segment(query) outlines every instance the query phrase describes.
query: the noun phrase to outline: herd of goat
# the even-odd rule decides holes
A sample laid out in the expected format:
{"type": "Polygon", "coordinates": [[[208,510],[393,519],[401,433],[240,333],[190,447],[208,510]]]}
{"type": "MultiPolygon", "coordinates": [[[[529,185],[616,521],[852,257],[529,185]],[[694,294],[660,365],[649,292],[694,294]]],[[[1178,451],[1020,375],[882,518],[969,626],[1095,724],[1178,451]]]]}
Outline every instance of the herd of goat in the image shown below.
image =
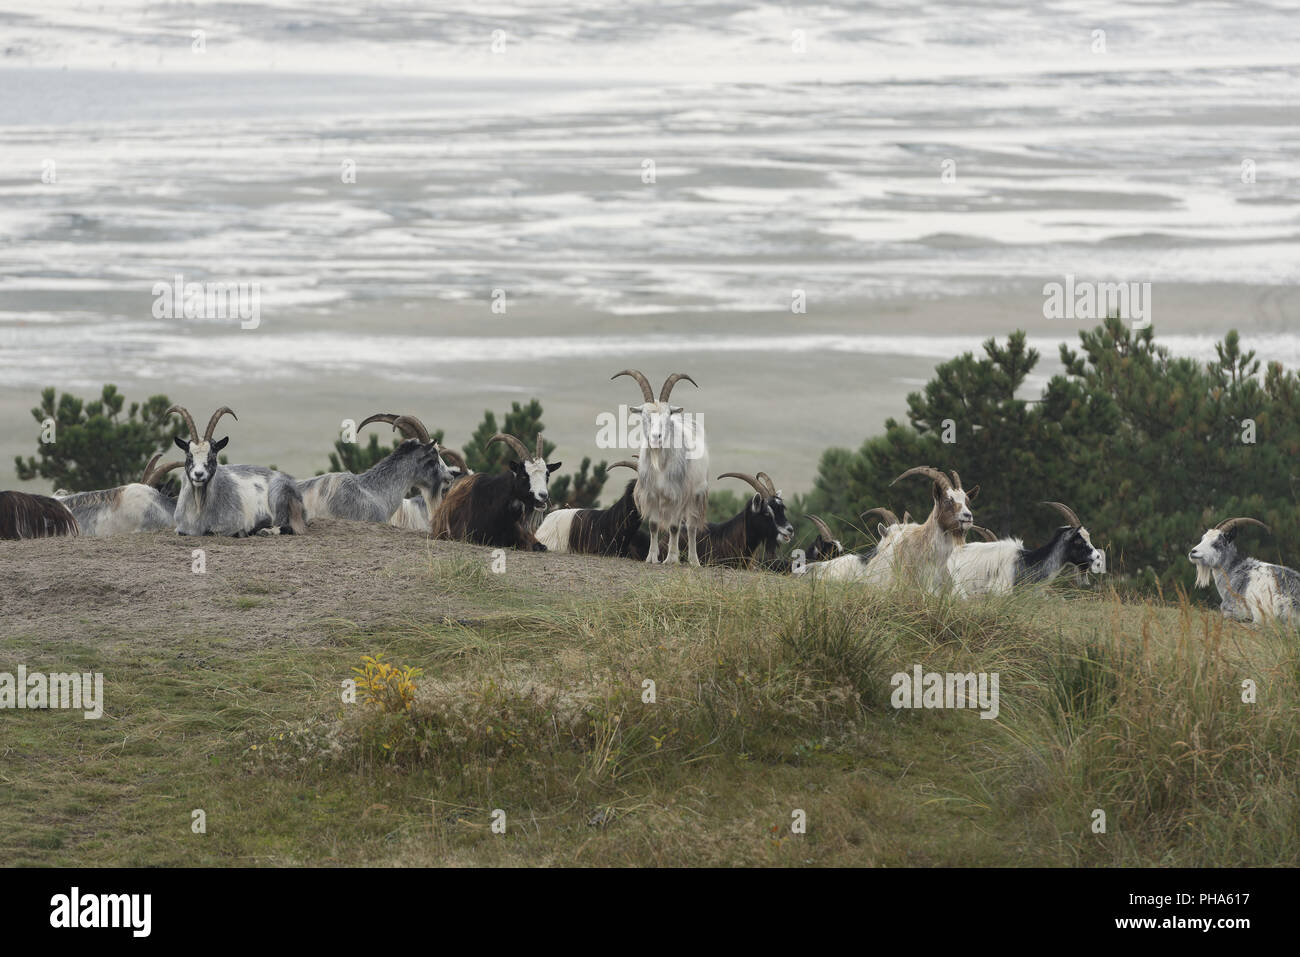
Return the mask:
{"type": "MultiPolygon", "coordinates": [[[[1022,584],[1050,581],[1064,572],[1104,574],[1107,560],[1075,513],[1061,502],[1048,502],[1066,521],[1041,548],[1027,548],[1019,538],[1000,539],[974,523],[971,504],[979,488],[965,489],[958,474],[927,467],[910,468],[893,482],[916,476],[930,479],[933,507],[923,523],[878,507],[863,514],[880,514],[877,545],[863,552],[848,553],[820,518],[809,515],[819,534],[805,550],[781,559],[777,550],[795,535],[780,492],[767,474],[721,473],[748,483],[755,492],[738,514],[724,523],[707,523],[709,456],[702,421],[669,401],[676,382],[695,380],[678,372],[667,377],[657,398],[643,373],[629,369],[614,375],[634,378],[645,401],[630,410],[641,418],[639,455],[613,464],[636,470],[619,499],[606,509],[550,509],[549,479],[562,463],[546,461],[540,433],[533,451],[515,436],[498,433],[488,443],[503,442],[515,455],[498,474],[473,473],[461,455],[434,442],[418,417],[379,413],[363,420],[358,428],[381,421],[404,436],[394,451],[363,473],[335,472],[301,480],[271,468],[218,463],[229,437],[212,438],[218,422],[233,410],[218,408],[201,434],[187,409],[174,405],[168,412],[183,417],[190,436],[174,440],[186,458],[159,465],[160,454],[152,457],[140,481],[108,490],[46,496],[0,491],[0,539],[77,535],[106,536],[173,529],[183,535],[305,534],[312,519],[331,518],[380,523],[493,547],[582,553],[660,561],[659,539],[666,538],[665,563],[677,564],[684,533],[689,564],[743,564],[825,580],[857,581],[884,587],[902,581],[933,592],[950,589],[960,596],[1003,594],[1022,584]],[[157,487],[176,468],[184,468],[175,500],[157,487]],[[972,530],[987,541],[965,542],[972,530]]],[[[1224,615],[1242,621],[1300,620],[1300,572],[1241,555],[1234,541],[1241,526],[1264,524],[1253,518],[1230,518],[1207,531],[1188,557],[1197,567],[1197,586],[1217,585],[1224,615]]]]}

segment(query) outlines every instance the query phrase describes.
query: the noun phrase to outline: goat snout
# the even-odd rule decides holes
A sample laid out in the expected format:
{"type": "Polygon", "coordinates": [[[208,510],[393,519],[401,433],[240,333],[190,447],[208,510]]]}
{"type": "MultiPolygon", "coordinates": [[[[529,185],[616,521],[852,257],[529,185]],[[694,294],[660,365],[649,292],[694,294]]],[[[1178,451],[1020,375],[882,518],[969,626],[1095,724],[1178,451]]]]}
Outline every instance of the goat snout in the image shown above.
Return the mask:
{"type": "Polygon", "coordinates": [[[1107,565],[1105,552],[1100,550],[1094,550],[1089,568],[1090,572],[1099,574],[1106,572],[1107,565]]]}
{"type": "Polygon", "coordinates": [[[777,529],[777,538],[780,543],[786,543],[790,541],[794,532],[794,528],[792,524],[787,524],[777,529]]]}
{"type": "Polygon", "coordinates": [[[1188,554],[1189,559],[1193,562],[1198,563],[1202,560],[1197,549],[1192,549],[1188,554]]]}

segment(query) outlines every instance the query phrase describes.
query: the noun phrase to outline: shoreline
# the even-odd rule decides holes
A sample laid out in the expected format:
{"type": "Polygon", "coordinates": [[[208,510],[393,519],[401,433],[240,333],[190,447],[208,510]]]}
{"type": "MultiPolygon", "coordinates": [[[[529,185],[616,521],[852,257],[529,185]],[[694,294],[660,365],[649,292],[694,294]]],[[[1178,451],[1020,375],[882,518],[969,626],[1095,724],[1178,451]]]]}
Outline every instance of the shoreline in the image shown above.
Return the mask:
{"type": "MultiPolygon", "coordinates": [[[[265,317],[260,329],[234,332],[255,342],[260,371],[250,376],[233,357],[229,369],[203,361],[204,350],[231,338],[232,330],[214,323],[190,323],[184,336],[173,336],[193,358],[176,369],[132,355],[109,356],[77,385],[51,371],[48,384],[88,399],[97,397],[102,382],[114,382],[130,403],[160,392],[197,411],[231,404],[241,420],[228,423],[233,461],[274,464],[302,479],[326,467],[341,420],[383,411],[414,413],[458,448],[490,409],[500,416],[515,401],[540,400],[547,432],[567,473],[584,458],[615,460],[620,451],[596,448],[597,415],[639,400],[635,388],[608,378],[623,367],[641,368],[653,382],[676,370],[689,373],[701,384],[698,392],[685,383],[674,396],[707,420],[713,472],[767,470],[788,495],[810,489],[821,453],[828,447],[854,448],[883,430],[886,418],[905,419],[906,396],[929,380],[936,365],[993,335],[1000,339],[1022,328],[1043,354],[1028,387],[1035,394],[1059,368],[1054,340],[1073,341],[1096,321],[1044,320],[1040,292],[1022,288],[999,294],[810,305],[808,314],[693,312],[611,315],[560,303],[519,300],[503,316],[493,315],[487,302],[449,304],[408,301],[337,303],[327,311],[265,317]],[[339,343],[338,337],[378,338],[398,351],[387,365],[380,359],[363,368],[338,368],[336,359],[295,363],[284,353],[306,335],[339,343]],[[805,345],[837,337],[904,337],[928,347],[913,355],[813,350],[805,345]],[[480,349],[500,339],[503,355],[439,362],[436,344],[475,341],[480,349]],[[508,343],[545,339],[559,346],[550,356],[506,356],[508,343]],[[619,343],[616,352],[566,355],[564,344],[606,339],[619,343]],[[403,335],[411,335],[414,363],[400,356],[403,335]],[[729,342],[727,350],[701,348],[709,340],[729,342]],[[744,339],[765,340],[750,352],[744,339]],[[806,348],[780,348],[797,340],[806,348]]],[[[1233,327],[1247,339],[1300,330],[1300,286],[1156,286],[1154,297],[1155,335],[1221,337],[1233,327]]],[[[0,390],[2,487],[48,493],[49,482],[18,483],[12,457],[35,453],[37,426],[28,411],[39,402],[40,385],[14,385],[9,374],[0,390]]],[[[56,340],[68,331],[54,323],[18,327],[56,340]]]]}

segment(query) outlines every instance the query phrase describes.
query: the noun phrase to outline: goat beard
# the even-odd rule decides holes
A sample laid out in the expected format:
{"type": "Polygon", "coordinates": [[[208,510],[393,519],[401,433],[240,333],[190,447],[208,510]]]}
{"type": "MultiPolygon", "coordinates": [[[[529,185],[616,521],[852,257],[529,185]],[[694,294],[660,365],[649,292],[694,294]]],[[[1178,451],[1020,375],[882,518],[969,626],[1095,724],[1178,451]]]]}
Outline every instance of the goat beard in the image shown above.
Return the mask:
{"type": "Polygon", "coordinates": [[[1194,562],[1197,571],[1196,576],[1195,587],[1200,588],[1208,587],[1213,581],[1213,571],[1211,567],[1198,562],[1194,562]]]}

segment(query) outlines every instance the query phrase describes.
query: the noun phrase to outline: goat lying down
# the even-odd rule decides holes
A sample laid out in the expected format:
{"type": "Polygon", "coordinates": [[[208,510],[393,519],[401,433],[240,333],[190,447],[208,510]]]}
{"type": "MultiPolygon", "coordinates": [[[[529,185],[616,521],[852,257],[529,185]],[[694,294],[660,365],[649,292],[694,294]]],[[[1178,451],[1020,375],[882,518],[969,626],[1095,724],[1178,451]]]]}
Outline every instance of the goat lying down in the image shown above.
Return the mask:
{"type": "Polygon", "coordinates": [[[562,463],[546,463],[543,452],[544,442],[540,432],[536,439],[536,454],[532,456],[518,438],[498,432],[487,443],[504,442],[520,457],[510,462],[507,470],[496,474],[476,473],[454,484],[431,517],[430,530],[433,537],[464,541],[496,547],[543,551],[547,548],[538,541],[531,527],[532,515],[545,512],[549,505],[549,477],[562,463]]]}
{"type": "Polygon", "coordinates": [[[191,414],[184,407],[172,406],[167,413],[182,415],[190,431],[190,440],[175,438],[176,445],[186,453],[184,476],[174,515],[177,534],[185,535],[211,535],[241,537],[259,533],[306,534],[306,524],[302,498],[292,476],[265,467],[244,465],[223,465],[218,462],[218,454],[228,444],[228,437],[213,441],[212,433],[223,414],[235,415],[231,409],[223,407],[214,412],[201,438],[191,414]]]}
{"type": "Polygon", "coordinates": [[[1044,503],[1058,510],[1067,519],[1067,524],[1059,528],[1045,545],[1037,549],[1026,548],[1020,539],[995,539],[989,531],[990,541],[965,544],[955,549],[949,559],[949,569],[955,590],[959,595],[1006,594],[1019,585],[1052,581],[1065,569],[1098,574],[1106,572],[1106,555],[1093,545],[1089,532],[1071,509],[1059,502],[1044,503]]]}
{"type": "Polygon", "coordinates": [[[73,514],[83,535],[98,537],[173,529],[176,501],[157,488],[169,472],[183,466],[184,462],[177,460],[158,467],[159,454],[155,454],[148,463],[140,481],[110,489],[56,495],[73,514]]]}
{"type": "Polygon", "coordinates": [[[363,473],[339,472],[325,474],[297,482],[308,520],[325,517],[380,523],[388,522],[403,509],[404,495],[412,487],[418,489],[425,508],[425,529],[431,502],[440,501],[451,476],[440,456],[441,449],[431,438],[423,423],[416,416],[386,413],[369,416],[360,423],[358,430],[373,422],[383,422],[402,432],[405,440],[392,452],[363,473]]]}
{"type": "Polygon", "coordinates": [[[68,508],[56,498],[15,491],[2,491],[0,495],[0,540],[13,540],[78,535],[78,528],[76,519],[68,508]]]}
{"type": "MultiPolygon", "coordinates": [[[[878,585],[887,583],[883,571],[884,566],[876,566],[873,572],[872,562],[883,545],[906,527],[920,527],[911,521],[910,514],[906,514],[901,521],[889,508],[872,508],[863,513],[861,517],[878,513],[885,520],[877,525],[877,544],[862,552],[845,554],[842,546],[831,556],[807,565],[805,571],[812,579],[829,580],[855,581],[878,585]]],[[[824,533],[829,539],[829,530],[824,533]]]]}
{"type": "Polygon", "coordinates": [[[824,521],[815,515],[807,515],[808,520],[816,527],[819,533],[804,551],[803,562],[800,566],[790,557],[774,558],[763,563],[764,568],[774,572],[788,574],[803,574],[815,564],[845,554],[845,549],[841,542],[837,539],[824,521]]]}
{"type": "Polygon", "coordinates": [[[757,551],[761,548],[768,554],[775,556],[777,545],[789,542],[795,529],[786,516],[784,500],[767,473],[759,472],[753,476],[742,473],[729,472],[718,475],[719,479],[730,477],[746,481],[756,492],[741,512],[724,522],[707,524],[699,534],[697,552],[704,564],[720,564],[753,567],[757,551]]]}
{"type": "Polygon", "coordinates": [[[405,498],[389,519],[389,524],[400,529],[428,533],[430,526],[430,516],[437,508],[449,488],[461,479],[474,473],[469,470],[463,456],[451,449],[440,447],[440,456],[446,466],[449,477],[440,490],[426,498],[423,492],[417,496],[405,498]]]}
{"type": "MultiPolygon", "coordinates": [[[[606,509],[561,509],[548,513],[537,530],[536,538],[548,551],[593,554],[644,559],[649,546],[649,536],[641,532],[642,517],[635,503],[636,478],[628,481],[621,498],[606,509]]],[[[610,468],[626,467],[637,470],[637,460],[616,461],[610,468]]]]}
{"type": "Polygon", "coordinates": [[[1206,532],[1198,544],[1190,551],[1189,558],[1197,569],[1196,587],[1207,587],[1213,580],[1221,599],[1221,610],[1224,616],[1234,620],[1258,623],[1273,619],[1289,622],[1300,622],[1300,573],[1288,567],[1264,562],[1246,556],[1237,551],[1236,540],[1238,530],[1245,525],[1254,525],[1269,531],[1265,524],[1254,518],[1239,517],[1225,520],[1206,532]]]}
{"type": "Polygon", "coordinates": [[[970,502],[978,493],[978,485],[967,492],[962,486],[960,476],[954,471],[949,476],[932,467],[915,467],[897,477],[891,485],[913,475],[921,475],[932,479],[932,509],[924,524],[895,523],[886,528],[880,542],[871,553],[845,556],[808,568],[815,578],[859,581],[884,587],[903,581],[931,592],[941,591],[951,586],[948,560],[954,549],[962,544],[965,535],[973,523],[970,502]]]}

